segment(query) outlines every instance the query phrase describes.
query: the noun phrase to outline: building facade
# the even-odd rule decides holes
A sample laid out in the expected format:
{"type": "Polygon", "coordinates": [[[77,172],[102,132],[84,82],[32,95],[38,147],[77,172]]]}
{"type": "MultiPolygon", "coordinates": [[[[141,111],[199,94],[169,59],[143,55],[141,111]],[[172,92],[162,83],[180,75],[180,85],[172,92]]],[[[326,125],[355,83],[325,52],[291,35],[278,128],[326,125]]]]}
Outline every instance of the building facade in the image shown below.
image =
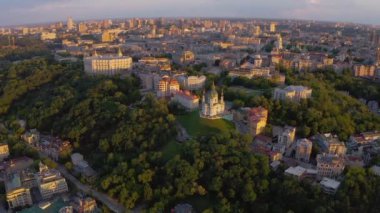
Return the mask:
{"type": "Polygon", "coordinates": [[[20,177],[18,173],[17,173],[9,175],[5,179],[6,200],[7,202],[9,207],[12,209],[19,207],[27,206],[33,204],[31,195],[30,190],[30,189],[23,186],[22,186],[20,177]]]}
{"type": "Polygon", "coordinates": [[[177,80],[168,76],[164,76],[158,83],[157,94],[158,97],[168,97],[172,96],[179,91],[180,91],[180,86],[177,80]]]}
{"type": "Polygon", "coordinates": [[[177,91],[179,92],[175,93],[172,100],[179,103],[187,109],[190,110],[194,110],[199,108],[199,97],[195,95],[193,95],[188,91],[177,91]]]}
{"type": "Polygon", "coordinates": [[[289,86],[283,89],[279,88],[277,88],[275,89],[273,98],[276,100],[288,100],[298,102],[303,99],[307,99],[311,97],[312,93],[312,89],[302,86],[289,86]]]}
{"type": "Polygon", "coordinates": [[[225,109],[225,106],[223,93],[223,91],[219,99],[218,91],[217,93],[214,83],[213,85],[212,83],[211,90],[206,93],[205,92],[203,93],[200,116],[203,118],[212,119],[217,119],[221,117],[224,113],[225,109]]]}
{"type": "Polygon", "coordinates": [[[206,81],[206,76],[202,75],[200,76],[182,76],[178,77],[178,80],[182,88],[186,90],[199,90],[203,88],[204,88],[206,81]]]}
{"type": "Polygon", "coordinates": [[[103,75],[112,75],[121,74],[122,72],[132,68],[133,63],[132,58],[127,56],[123,56],[123,55],[120,49],[117,55],[113,55],[99,56],[95,53],[93,56],[84,58],[84,62],[85,72],[89,74],[96,75],[100,74],[103,75]]]}
{"type": "Polygon", "coordinates": [[[311,153],[312,151],[312,142],[309,140],[305,138],[297,141],[296,150],[296,156],[295,156],[297,160],[303,161],[305,162],[309,162],[311,153]]]}
{"type": "Polygon", "coordinates": [[[343,157],[337,155],[329,154],[318,154],[317,157],[317,173],[318,177],[324,177],[335,178],[339,176],[343,171],[345,167],[345,162],[343,157]]]}

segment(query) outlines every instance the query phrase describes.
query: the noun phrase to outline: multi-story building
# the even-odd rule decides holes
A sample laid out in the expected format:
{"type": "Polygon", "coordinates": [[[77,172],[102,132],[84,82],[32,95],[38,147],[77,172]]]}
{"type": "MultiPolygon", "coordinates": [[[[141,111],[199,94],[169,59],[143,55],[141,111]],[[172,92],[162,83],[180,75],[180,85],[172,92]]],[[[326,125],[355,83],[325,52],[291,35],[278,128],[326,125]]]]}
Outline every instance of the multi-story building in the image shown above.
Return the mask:
{"type": "Polygon", "coordinates": [[[62,177],[60,172],[57,170],[53,169],[49,169],[44,165],[40,163],[40,170],[38,174],[37,172],[37,185],[43,199],[47,199],[52,197],[57,194],[68,192],[68,186],[64,177],[62,177]]]}
{"type": "Polygon", "coordinates": [[[297,141],[296,150],[296,156],[295,156],[297,160],[303,161],[305,162],[309,162],[311,153],[312,151],[312,142],[309,140],[305,138],[297,141]]]}
{"type": "Polygon", "coordinates": [[[98,56],[96,52],[93,56],[84,58],[84,64],[85,72],[89,74],[98,75],[98,74],[105,75],[112,75],[121,74],[122,72],[127,70],[131,68],[133,64],[132,58],[127,56],[123,56],[123,55],[120,49],[119,50],[117,55],[110,55],[98,56]]]}
{"type": "Polygon", "coordinates": [[[325,177],[334,178],[340,175],[343,171],[345,167],[345,161],[343,157],[341,156],[336,155],[332,154],[318,154],[317,157],[317,171],[318,177],[325,177]]]}
{"type": "Polygon", "coordinates": [[[216,119],[220,118],[223,114],[225,110],[225,106],[223,93],[223,91],[219,99],[218,91],[217,93],[214,83],[213,85],[212,83],[211,90],[206,93],[204,91],[203,93],[200,116],[203,118],[212,119],[216,119]]]}
{"type": "Polygon", "coordinates": [[[376,64],[379,68],[380,66],[380,45],[377,49],[376,56],[376,64]]]}
{"type": "Polygon", "coordinates": [[[283,89],[277,88],[274,91],[274,99],[277,100],[288,100],[298,102],[303,99],[307,99],[311,97],[312,93],[312,89],[302,86],[289,86],[283,89]]]}
{"type": "Polygon", "coordinates": [[[107,30],[103,32],[101,36],[102,43],[103,42],[112,42],[116,40],[118,33],[118,32],[110,30],[107,30]]]}
{"type": "Polygon", "coordinates": [[[246,130],[242,131],[244,133],[249,133],[254,136],[256,136],[264,132],[267,123],[268,115],[268,110],[262,107],[259,107],[255,108],[241,108],[233,112],[233,119],[234,121],[239,123],[239,126],[244,125],[244,126],[246,130]]]}
{"type": "Polygon", "coordinates": [[[347,149],[345,144],[341,141],[339,139],[336,135],[328,134],[319,134],[315,136],[315,139],[320,147],[321,147],[322,151],[329,154],[334,154],[342,156],[346,154],[347,149]]]}
{"type": "Polygon", "coordinates": [[[15,173],[10,175],[5,178],[6,199],[6,200],[10,208],[13,209],[19,207],[27,206],[33,204],[32,199],[29,188],[22,186],[19,174],[15,173]]]}
{"type": "Polygon", "coordinates": [[[81,33],[87,33],[88,28],[86,24],[87,23],[83,23],[83,22],[79,24],[78,27],[78,32],[81,33]]]}
{"type": "Polygon", "coordinates": [[[171,63],[170,59],[166,58],[159,58],[149,57],[145,57],[139,60],[139,66],[144,69],[149,68],[147,69],[153,70],[166,71],[170,71],[171,69],[171,63]]]}
{"type": "Polygon", "coordinates": [[[282,144],[286,147],[290,147],[293,143],[295,139],[296,127],[286,126],[284,127],[273,127],[273,136],[277,137],[278,144],[282,144]]]}
{"type": "Polygon", "coordinates": [[[79,213],[94,213],[96,211],[97,207],[96,200],[90,197],[85,197],[87,198],[79,198],[75,200],[75,202],[74,209],[79,213]]]}
{"type": "Polygon", "coordinates": [[[195,95],[193,95],[188,91],[177,91],[179,92],[175,93],[172,100],[179,103],[187,109],[190,110],[194,110],[199,108],[199,97],[195,95]]]}
{"type": "Polygon", "coordinates": [[[365,65],[355,65],[353,71],[353,75],[356,77],[374,77],[375,75],[376,68],[375,66],[365,65]]]}
{"type": "Polygon", "coordinates": [[[195,60],[195,54],[193,52],[189,51],[184,51],[186,52],[183,52],[180,58],[180,62],[184,64],[191,63],[193,63],[195,60]]]}
{"type": "Polygon", "coordinates": [[[8,144],[2,143],[0,143],[0,161],[2,161],[9,156],[9,149],[8,144]]]}
{"type": "Polygon", "coordinates": [[[206,81],[206,76],[202,75],[200,76],[181,76],[177,78],[182,88],[186,90],[199,90],[203,88],[204,88],[206,81]]]}
{"type": "Polygon", "coordinates": [[[268,117],[268,110],[262,107],[256,107],[258,108],[254,108],[250,109],[248,116],[248,126],[250,130],[251,135],[255,136],[260,134],[264,132],[267,123],[268,117]]]}
{"type": "Polygon", "coordinates": [[[169,97],[173,95],[180,90],[180,86],[178,82],[175,78],[170,78],[169,76],[165,76],[158,82],[157,95],[159,97],[169,97]]]}
{"type": "Polygon", "coordinates": [[[336,180],[324,177],[320,183],[321,188],[325,193],[330,194],[335,194],[337,191],[340,185],[340,182],[336,181],[336,180]]]}

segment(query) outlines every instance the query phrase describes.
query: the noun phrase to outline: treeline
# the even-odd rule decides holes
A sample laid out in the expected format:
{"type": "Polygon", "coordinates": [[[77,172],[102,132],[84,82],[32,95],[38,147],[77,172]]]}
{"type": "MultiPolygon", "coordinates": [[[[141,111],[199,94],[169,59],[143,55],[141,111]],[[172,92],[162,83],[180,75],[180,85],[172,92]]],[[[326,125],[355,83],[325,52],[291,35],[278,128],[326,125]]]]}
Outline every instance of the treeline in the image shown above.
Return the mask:
{"type": "Polygon", "coordinates": [[[30,59],[37,56],[50,56],[50,51],[48,46],[40,40],[32,36],[26,36],[22,37],[12,36],[11,37],[5,36],[0,36],[0,46],[4,46],[0,50],[0,61],[15,61],[27,59],[30,59]],[[15,40],[15,47],[9,47],[9,37],[11,40],[11,45],[13,45],[13,37],[15,40]]]}

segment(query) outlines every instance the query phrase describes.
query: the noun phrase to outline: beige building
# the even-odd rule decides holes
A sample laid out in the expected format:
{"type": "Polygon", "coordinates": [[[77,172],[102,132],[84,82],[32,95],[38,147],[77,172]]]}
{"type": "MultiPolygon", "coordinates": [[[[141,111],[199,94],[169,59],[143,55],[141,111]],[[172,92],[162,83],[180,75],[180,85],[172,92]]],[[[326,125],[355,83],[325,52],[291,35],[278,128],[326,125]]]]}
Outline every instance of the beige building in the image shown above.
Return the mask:
{"type": "Polygon", "coordinates": [[[311,153],[312,151],[312,142],[309,140],[305,138],[297,141],[296,150],[296,156],[295,156],[297,160],[303,161],[305,162],[309,162],[311,153]]]}
{"type": "Polygon", "coordinates": [[[277,23],[275,22],[271,22],[270,25],[270,31],[271,33],[275,33],[276,31],[277,23]]]}
{"type": "Polygon", "coordinates": [[[179,91],[180,90],[180,86],[177,80],[168,76],[164,76],[158,83],[157,94],[158,97],[169,97],[173,95],[179,91]]]}
{"type": "Polygon", "coordinates": [[[338,137],[335,135],[328,133],[326,134],[320,134],[316,136],[315,137],[316,140],[321,148],[323,152],[330,154],[335,154],[340,156],[344,156],[346,154],[347,148],[344,142],[340,141],[338,137]]]}
{"type": "Polygon", "coordinates": [[[219,119],[223,114],[225,110],[225,106],[223,93],[223,91],[219,99],[219,97],[218,92],[217,92],[214,84],[212,84],[211,90],[206,93],[204,91],[203,93],[200,116],[203,118],[212,119],[219,119]]]}
{"type": "Polygon", "coordinates": [[[30,189],[23,186],[22,186],[20,177],[18,173],[17,173],[9,175],[5,180],[6,198],[6,200],[10,208],[12,209],[25,206],[32,205],[32,198],[30,193],[30,189]]]}
{"type": "Polygon", "coordinates": [[[180,62],[183,63],[191,63],[195,61],[195,54],[193,52],[189,51],[184,51],[186,52],[183,52],[180,58],[180,62]]]}
{"type": "Polygon", "coordinates": [[[98,56],[96,52],[93,56],[84,58],[84,64],[85,72],[89,74],[98,75],[98,74],[105,75],[112,75],[121,74],[122,72],[132,68],[133,63],[132,58],[127,56],[123,56],[123,55],[120,49],[117,55],[112,55],[98,56]]]}
{"type": "Polygon", "coordinates": [[[2,161],[9,156],[9,149],[8,144],[2,143],[0,143],[0,161],[2,161]]]}
{"type": "Polygon", "coordinates": [[[318,155],[317,156],[317,173],[318,177],[325,177],[334,178],[340,175],[343,171],[345,167],[345,161],[343,157],[337,155],[329,154],[320,154],[318,155]]]}
{"type": "Polygon", "coordinates": [[[53,169],[49,169],[44,165],[40,163],[40,170],[38,174],[37,172],[37,185],[43,199],[48,199],[52,197],[57,194],[68,192],[68,187],[65,178],[61,176],[60,172],[57,170],[53,169]]]}
{"type": "Polygon", "coordinates": [[[265,128],[267,124],[268,114],[268,110],[262,107],[258,107],[254,108],[241,108],[233,112],[233,120],[240,123],[240,126],[244,126],[245,129],[244,129],[239,130],[243,133],[249,133],[254,136],[256,136],[264,132],[265,128]]]}
{"type": "Polygon", "coordinates": [[[73,19],[71,18],[73,17],[68,17],[67,22],[67,30],[74,30],[75,28],[75,24],[73,19]]]}
{"type": "Polygon", "coordinates": [[[177,102],[179,103],[187,109],[190,110],[194,110],[199,108],[199,97],[195,95],[193,95],[188,91],[177,91],[179,92],[175,93],[172,100],[177,102]]]}
{"type": "Polygon", "coordinates": [[[40,133],[35,129],[30,129],[32,130],[28,131],[21,136],[23,140],[29,144],[37,144],[40,140],[40,133]]]}
{"type": "Polygon", "coordinates": [[[274,91],[274,97],[272,97],[276,100],[288,100],[298,102],[303,99],[308,99],[311,97],[312,93],[312,89],[302,86],[289,86],[283,89],[277,88],[274,91]]]}

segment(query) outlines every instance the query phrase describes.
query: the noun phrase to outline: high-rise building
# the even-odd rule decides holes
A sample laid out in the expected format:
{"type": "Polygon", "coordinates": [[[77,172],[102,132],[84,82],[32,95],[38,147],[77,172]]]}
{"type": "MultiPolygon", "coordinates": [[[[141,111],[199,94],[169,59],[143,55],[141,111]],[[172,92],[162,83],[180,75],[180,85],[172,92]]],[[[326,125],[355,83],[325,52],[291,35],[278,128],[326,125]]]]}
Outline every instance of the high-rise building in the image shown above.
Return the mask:
{"type": "Polygon", "coordinates": [[[119,50],[117,55],[107,55],[101,56],[97,55],[96,50],[93,56],[84,58],[84,62],[85,72],[91,74],[98,75],[96,74],[109,75],[114,75],[119,74],[123,71],[127,70],[131,68],[133,64],[132,58],[127,56],[123,56],[123,55],[120,49],[119,50]]]}
{"type": "Polygon", "coordinates": [[[273,22],[271,22],[270,25],[270,31],[271,33],[275,33],[276,31],[277,23],[273,22]]]}
{"type": "Polygon", "coordinates": [[[380,44],[377,49],[376,56],[376,64],[379,68],[380,66],[380,44]]]}
{"type": "Polygon", "coordinates": [[[75,24],[72,18],[73,17],[68,17],[67,22],[67,30],[73,30],[75,28],[75,24]]]}
{"type": "Polygon", "coordinates": [[[309,140],[305,138],[297,141],[296,152],[296,159],[301,161],[308,162],[309,162],[310,157],[312,150],[312,142],[309,140]]]}
{"type": "Polygon", "coordinates": [[[283,48],[283,40],[281,34],[278,34],[277,37],[277,48],[278,50],[282,50],[283,48]]]}
{"type": "Polygon", "coordinates": [[[261,27],[259,26],[254,26],[253,30],[253,34],[256,36],[260,36],[261,34],[261,27]]]}
{"type": "Polygon", "coordinates": [[[203,118],[212,119],[217,119],[221,117],[225,110],[224,96],[222,91],[222,93],[219,99],[218,91],[217,93],[214,83],[213,85],[212,83],[211,90],[206,93],[204,91],[203,94],[201,108],[201,112],[200,116],[203,118]]]}

